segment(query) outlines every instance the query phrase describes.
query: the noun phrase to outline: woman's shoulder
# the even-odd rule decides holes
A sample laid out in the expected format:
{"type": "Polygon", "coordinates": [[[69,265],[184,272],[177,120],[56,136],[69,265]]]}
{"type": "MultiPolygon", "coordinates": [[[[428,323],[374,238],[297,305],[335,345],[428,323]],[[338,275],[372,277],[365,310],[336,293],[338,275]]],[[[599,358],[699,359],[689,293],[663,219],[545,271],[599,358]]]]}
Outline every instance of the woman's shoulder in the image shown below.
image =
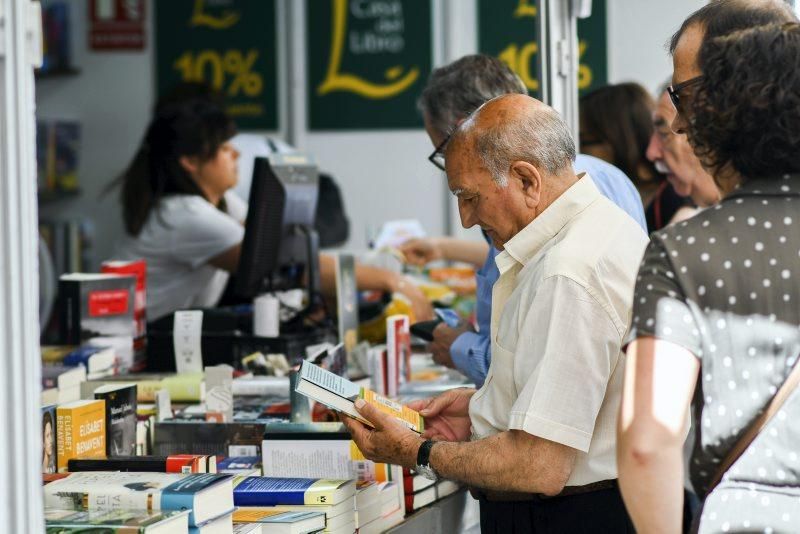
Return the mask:
{"type": "Polygon", "coordinates": [[[204,228],[221,226],[225,227],[228,222],[239,224],[232,218],[199,195],[169,195],[160,199],[157,206],[151,213],[144,229],[160,232],[165,228],[175,230],[173,229],[193,228],[197,230],[204,228]]]}
{"type": "Polygon", "coordinates": [[[208,200],[199,195],[183,194],[171,194],[159,199],[158,208],[163,211],[182,210],[202,211],[209,210],[217,210],[208,200]]]}

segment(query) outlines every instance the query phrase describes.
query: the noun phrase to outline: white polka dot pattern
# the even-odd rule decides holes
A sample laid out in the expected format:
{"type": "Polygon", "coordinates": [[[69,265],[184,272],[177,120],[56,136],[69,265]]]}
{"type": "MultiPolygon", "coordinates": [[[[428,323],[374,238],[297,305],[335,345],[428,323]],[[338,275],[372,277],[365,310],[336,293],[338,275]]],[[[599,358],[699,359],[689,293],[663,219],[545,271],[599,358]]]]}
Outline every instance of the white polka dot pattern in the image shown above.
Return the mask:
{"type": "MultiPolygon", "coordinates": [[[[800,175],[789,179],[759,180],[744,184],[715,208],[701,212],[681,226],[667,228],[653,234],[640,269],[641,279],[635,287],[634,319],[627,339],[650,335],[681,345],[701,359],[701,395],[695,397],[693,411],[699,434],[691,463],[691,480],[701,496],[730,447],[781,385],[800,351],[800,307],[794,304],[800,296],[800,286],[795,275],[800,269],[800,212],[800,175]]],[[[800,391],[785,404],[783,415],[776,417],[726,475],[722,483],[706,500],[699,532],[800,532],[800,391]]]]}

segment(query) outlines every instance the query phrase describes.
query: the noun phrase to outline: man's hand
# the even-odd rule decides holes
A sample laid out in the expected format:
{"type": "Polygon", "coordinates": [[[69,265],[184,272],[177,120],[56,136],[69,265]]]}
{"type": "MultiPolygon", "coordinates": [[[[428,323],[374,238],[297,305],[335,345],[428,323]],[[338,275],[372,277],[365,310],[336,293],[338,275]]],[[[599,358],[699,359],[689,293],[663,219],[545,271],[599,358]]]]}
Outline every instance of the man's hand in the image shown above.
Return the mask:
{"type": "Polygon", "coordinates": [[[447,391],[436,397],[414,401],[408,404],[409,408],[420,412],[425,419],[425,431],[422,436],[428,439],[450,441],[467,441],[471,434],[471,422],[469,416],[469,401],[476,390],[467,388],[458,388],[447,391]]]}
{"type": "Polygon", "coordinates": [[[424,441],[419,435],[404,426],[392,416],[384,413],[361,399],[357,399],[355,403],[356,409],[362,417],[368,420],[374,425],[374,429],[348,416],[342,417],[343,422],[350,431],[353,439],[361,452],[369,459],[376,462],[390,463],[410,468],[415,467],[419,447],[424,441]]]}
{"type": "Polygon", "coordinates": [[[424,321],[431,320],[434,316],[433,307],[424,292],[415,284],[410,280],[403,276],[398,276],[392,282],[391,287],[391,291],[403,294],[410,302],[415,321],[424,321]]]}
{"type": "Polygon", "coordinates": [[[413,238],[403,243],[399,248],[400,252],[404,255],[406,263],[418,266],[424,266],[433,261],[444,259],[442,250],[437,240],[430,238],[413,238]]]}
{"type": "Polygon", "coordinates": [[[427,349],[432,353],[434,362],[438,364],[451,368],[456,368],[451,356],[450,349],[455,340],[463,333],[472,330],[469,324],[464,324],[455,328],[449,327],[446,323],[442,322],[436,326],[433,332],[433,341],[427,345],[427,349]]]}

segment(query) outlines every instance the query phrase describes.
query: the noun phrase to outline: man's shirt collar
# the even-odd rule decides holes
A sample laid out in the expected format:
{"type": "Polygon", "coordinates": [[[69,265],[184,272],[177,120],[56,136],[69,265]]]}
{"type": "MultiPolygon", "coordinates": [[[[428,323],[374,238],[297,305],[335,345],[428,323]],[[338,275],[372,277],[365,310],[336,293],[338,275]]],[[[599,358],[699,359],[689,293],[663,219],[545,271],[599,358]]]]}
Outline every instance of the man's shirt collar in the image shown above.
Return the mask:
{"type": "Polygon", "coordinates": [[[573,218],[581,212],[601,195],[588,173],[580,173],[578,181],[563,193],[536,218],[507,242],[505,243],[504,248],[496,257],[496,262],[501,275],[510,269],[516,264],[524,265],[573,218]]]}

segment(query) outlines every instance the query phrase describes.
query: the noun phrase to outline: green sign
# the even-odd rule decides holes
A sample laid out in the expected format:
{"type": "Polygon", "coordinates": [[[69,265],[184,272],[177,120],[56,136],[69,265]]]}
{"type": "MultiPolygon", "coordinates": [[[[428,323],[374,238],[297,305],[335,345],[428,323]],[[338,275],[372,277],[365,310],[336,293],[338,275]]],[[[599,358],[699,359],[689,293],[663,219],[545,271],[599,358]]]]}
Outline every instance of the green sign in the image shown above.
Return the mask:
{"type": "Polygon", "coordinates": [[[178,83],[185,81],[199,81],[208,83],[224,96],[228,113],[234,118],[241,129],[277,130],[277,54],[275,0],[161,0],[154,2],[156,21],[157,91],[162,96],[178,83]]]}
{"type": "Polygon", "coordinates": [[[606,0],[593,0],[591,17],[584,19],[578,19],[577,30],[579,41],[579,63],[578,82],[579,94],[582,95],[608,83],[607,68],[607,23],[606,0]]]}
{"type": "MultiPolygon", "coordinates": [[[[533,0],[478,0],[479,51],[499,58],[520,76],[532,96],[539,98],[540,92],[538,62],[539,47],[537,2],[533,0]]],[[[606,18],[605,0],[593,0],[591,18],[578,20],[579,48],[580,52],[578,82],[579,93],[582,94],[607,83],[606,18]]]]}
{"type": "Polygon", "coordinates": [[[308,87],[308,125],[310,130],[422,128],[422,119],[416,108],[416,100],[431,69],[432,42],[431,33],[431,0],[306,0],[308,87]]]}

